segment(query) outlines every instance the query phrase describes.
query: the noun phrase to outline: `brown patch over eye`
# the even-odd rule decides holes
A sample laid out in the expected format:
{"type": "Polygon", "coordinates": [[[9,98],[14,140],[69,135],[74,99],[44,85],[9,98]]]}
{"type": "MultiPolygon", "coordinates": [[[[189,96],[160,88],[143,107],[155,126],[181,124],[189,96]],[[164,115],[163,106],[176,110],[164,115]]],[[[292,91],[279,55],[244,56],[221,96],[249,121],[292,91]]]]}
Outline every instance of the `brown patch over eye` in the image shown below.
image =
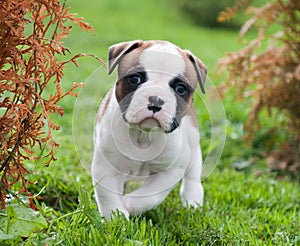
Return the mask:
{"type": "Polygon", "coordinates": [[[174,119],[174,123],[175,121],[178,126],[180,124],[181,120],[186,114],[189,110],[190,107],[192,107],[193,101],[193,94],[194,90],[182,77],[179,76],[170,81],[170,86],[173,90],[176,98],[177,107],[176,105],[176,115],[174,119]]]}
{"type": "Polygon", "coordinates": [[[146,72],[135,72],[137,73],[130,74],[121,79],[117,81],[116,85],[116,89],[115,91],[117,100],[120,106],[120,107],[123,114],[127,109],[131,101],[132,97],[134,93],[138,88],[141,84],[147,81],[147,76],[146,72]]]}

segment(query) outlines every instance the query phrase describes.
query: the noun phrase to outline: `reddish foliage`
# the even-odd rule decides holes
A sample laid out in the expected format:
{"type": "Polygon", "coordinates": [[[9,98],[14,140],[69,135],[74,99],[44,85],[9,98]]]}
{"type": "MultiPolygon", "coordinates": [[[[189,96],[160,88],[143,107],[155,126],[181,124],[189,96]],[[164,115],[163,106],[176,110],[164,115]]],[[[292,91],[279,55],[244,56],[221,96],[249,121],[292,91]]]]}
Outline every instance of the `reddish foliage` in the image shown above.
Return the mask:
{"type": "Polygon", "coordinates": [[[76,59],[85,54],[79,54],[68,60],[62,61],[56,57],[69,53],[68,49],[63,46],[62,40],[67,37],[71,30],[70,21],[88,31],[93,31],[92,27],[81,19],[70,13],[68,8],[58,0],[5,0],[0,3],[0,82],[0,172],[1,176],[0,191],[1,207],[5,207],[6,196],[8,192],[14,195],[25,193],[29,199],[31,207],[34,207],[31,194],[28,188],[29,182],[26,178],[28,172],[23,163],[29,160],[34,161],[40,158],[38,151],[33,152],[32,147],[37,146],[42,152],[47,144],[48,150],[44,155],[47,165],[55,159],[54,150],[58,145],[53,136],[53,130],[58,130],[59,126],[53,123],[49,116],[55,113],[62,115],[64,111],[57,103],[64,97],[68,95],[76,95],[74,89],[82,85],[75,82],[67,92],[62,89],[61,82],[65,65],[70,62],[76,65],[76,59]],[[51,95],[46,96],[45,89],[52,85],[56,85],[51,95]],[[14,194],[11,190],[18,182],[18,193],[14,194]]]}
{"type": "MultiPolygon", "coordinates": [[[[255,134],[256,130],[260,128],[260,123],[259,114],[262,110],[266,109],[275,120],[285,115],[287,123],[282,129],[288,129],[290,138],[277,147],[281,149],[266,154],[271,158],[267,158],[267,162],[271,169],[290,169],[291,166],[294,173],[300,166],[300,63],[300,0],[276,0],[260,8],[248,7],[245,11],[252,16],[241,29],[241,35],[244,35],[253,24],[257,24],[259,26],[257,37],[239,51],[230,53],[220,61],[221,67],[228,72],[227,82],[223,84],[222,88],[228,88],[228,85],[234,86],[236,95],[241,99],[250,98],[253,104],[246,126],[251,139],[255,134]]],[[[232,11],[227,14],[225,10],[221,15],[221,19],[226,20],[234,15],[232,11]]],[[[250,2],[249,0],[242,0],[239,2],[250,2]]]]}

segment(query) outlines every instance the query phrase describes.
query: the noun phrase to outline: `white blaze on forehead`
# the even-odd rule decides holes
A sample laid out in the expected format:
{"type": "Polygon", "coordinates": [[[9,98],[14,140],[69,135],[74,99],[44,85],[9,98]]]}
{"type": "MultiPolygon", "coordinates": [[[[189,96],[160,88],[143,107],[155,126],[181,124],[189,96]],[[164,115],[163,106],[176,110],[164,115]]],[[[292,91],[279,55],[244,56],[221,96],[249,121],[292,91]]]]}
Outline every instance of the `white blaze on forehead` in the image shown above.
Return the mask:
{"type": "Polygon", "coordinates": [[[143,51],[140,57],[140,62],[146,71],[159,72],[170,75],[174,77],[180,74],[183,74],[185,70],[185,64],[184,60],[179,52],[176,47],[170,43],[158,43],[160,44],[155,44],[151,46],[143,51]]]}

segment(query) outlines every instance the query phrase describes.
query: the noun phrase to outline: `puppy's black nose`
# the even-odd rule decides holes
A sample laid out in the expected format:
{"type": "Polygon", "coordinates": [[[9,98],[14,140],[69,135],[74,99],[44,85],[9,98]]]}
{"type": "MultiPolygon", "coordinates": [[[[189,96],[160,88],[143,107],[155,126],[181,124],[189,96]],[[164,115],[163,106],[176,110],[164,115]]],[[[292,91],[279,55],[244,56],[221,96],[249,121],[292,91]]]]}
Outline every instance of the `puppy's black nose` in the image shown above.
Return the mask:
{"type": "Polygon", "coordinates": [[[156,96],[150,96],[148,99],[149,103],[148,106],[148,110],[153,111],[153,113],[155,113],[161,110],[162,106],[164,103],[164,101],[160,98],[156,96]]]}

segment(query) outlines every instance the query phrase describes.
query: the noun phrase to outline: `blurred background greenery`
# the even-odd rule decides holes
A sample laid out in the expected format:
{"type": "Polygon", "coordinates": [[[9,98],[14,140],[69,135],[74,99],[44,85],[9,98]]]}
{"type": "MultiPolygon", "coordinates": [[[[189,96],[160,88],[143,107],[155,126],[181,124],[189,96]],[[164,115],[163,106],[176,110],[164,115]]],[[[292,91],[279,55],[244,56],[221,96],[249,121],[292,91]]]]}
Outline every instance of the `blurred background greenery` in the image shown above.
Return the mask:
{"type": "Polygon", "coordinates": [[[83,52],[94,53],[103,58],[107,57],[107,48],[114,43],[136,39],[141,39],[145,40],[152,39],[157,39],[168,40],[180,46],[191,50],[207,64],[210,72],[217,59],[224,55],[226,52],[235,50],[240,46],[236,38],[236,30],[225,30],[219,29],[217,33],[215,29],[200,26],[195,24],[192,18],[174,2],[166,0],[137,1],[133,0],[123,1],[119,0],[111,1],[92,1],[83,8],[82,2],[77,0],[73,0],[68,3],[72,8],[72,11],[76,13],[80,16],[84,16],[85,20],[93,25],[95,29],[95,35],[93,35],[75,30],[70,37],[70,43],[68,43],[72,51],[79,51],[83,52]]]}

